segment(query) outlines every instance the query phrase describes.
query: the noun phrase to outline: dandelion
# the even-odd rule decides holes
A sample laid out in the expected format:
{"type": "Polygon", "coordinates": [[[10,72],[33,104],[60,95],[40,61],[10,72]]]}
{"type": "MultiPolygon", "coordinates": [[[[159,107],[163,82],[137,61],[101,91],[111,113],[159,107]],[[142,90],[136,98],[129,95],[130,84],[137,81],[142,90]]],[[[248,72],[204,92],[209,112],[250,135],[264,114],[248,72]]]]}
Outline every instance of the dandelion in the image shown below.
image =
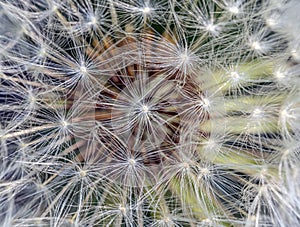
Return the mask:
{"type": "Polygon", "coordinates": [[[300,177],[299,140],[300,133],[299,76],[299,28],[296,24],[300,7],[296,0],[245,1],[241,0],[174,0],[140,1],[82,0],[16,1],[0,0],[0,211],[0,225],[5,226],[215,226],[297,226],[300,220],[299,181],[300,177]]]}

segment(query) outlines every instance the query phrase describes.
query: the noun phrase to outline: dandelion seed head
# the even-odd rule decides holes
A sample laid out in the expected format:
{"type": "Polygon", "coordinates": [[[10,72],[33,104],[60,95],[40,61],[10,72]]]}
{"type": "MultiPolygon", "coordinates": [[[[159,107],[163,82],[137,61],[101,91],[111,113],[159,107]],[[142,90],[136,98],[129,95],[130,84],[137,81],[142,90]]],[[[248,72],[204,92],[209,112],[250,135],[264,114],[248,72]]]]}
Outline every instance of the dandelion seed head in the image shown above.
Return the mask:
{"type": "Polygon", "coordinates": [[[285,118],[289,116],[287,109],[283,109],[280,114],[281,116],[281,117],[285,118]]]}
{"type": "Polygon", "coordinates": [[[262,166],[258,172],[257,172],[256,176],[259,181],[261,181],[261,183],[260,187],[265,186],[264,181],[267,180],[268,177],[270,176],[269,171],[267,166],[262,166]]]}
{"type": "Polygon", "coordinates": [[[1,57],[0,90],[0,154],[0,225],[34,226],[43,224],[49,226],[73,225],[80,226],[215,226],[244,225],[293,226],[299,222],[299,200],[295,173],[298,173],[300,126],[299,89],[299,26],[294,26],[299,6],[296,0],[270,0],[266,1],[248,0],[179,1],[101,0],[65,0],[62,5],[56,1],[1,1],[0,18],[4,26],[0,26],[1,57]],[[29,180],[35,187],[34,191],[28,184],[29,180]],[[255,216],[255,223],[248,223],[255,216]]]}
{"type": "Polygon", "coordinates": [[[287,108],[283,109],[280,111],[280,117],[284,119],[296,119],[296,115],[295,117],[292,112],[287,108]]]}
{"type": "Polygon", "coordinates": [[[212,33],[216,31],[216,25],[212,24],[214,23],[209,23],[208,25],[207,23],[206,29],[207,31],[212,32],[212,33]]]}
{"type": "Polygon", "coordinates": [[[168,216],[165,216],[162,221],[164,222],[162,223],[169,225],[169,224],[173,224],[173,223],[172,219],[168,216]]]}
{"type": "Polygon", "coordinates": [[[209,140],[205,141],[205,146],[207,149],[211,149],[216,147],[217,146],[217,142],[213,139],[211,137],[209,140]]]}

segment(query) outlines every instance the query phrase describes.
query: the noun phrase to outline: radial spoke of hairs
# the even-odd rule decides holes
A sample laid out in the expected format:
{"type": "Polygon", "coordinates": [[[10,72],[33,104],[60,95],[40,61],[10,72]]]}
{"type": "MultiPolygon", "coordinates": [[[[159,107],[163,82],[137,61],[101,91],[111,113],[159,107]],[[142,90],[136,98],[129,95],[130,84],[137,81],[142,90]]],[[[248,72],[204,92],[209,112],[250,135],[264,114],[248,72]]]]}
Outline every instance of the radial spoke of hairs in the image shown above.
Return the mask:
{"type": "Polygon", "coordinates": [[[101,36],[105,35],[111,28],[112,24],[112,20],[110,12],[109,5],[108,1],[100,0],[102,1],[76,1],[72,2],[73,8],[72,16],[71,16],[66,23],[66,29],[76,36],[84,34],[84,33],[89,34],[97,34],[101,36]]]}
{"type": "Polygon", "coordinates": [[[178,12],[179,16],[179,20],[185,21],[181,24],[191,30],[198,32],[201,38],[206,38],[217,36],[221,33],[223,29],[226,25],[226,18],[222,17],[222,12],[218,10],[217,4],[213,1],[208,1],[200,0],[195,2],[188,1],[184,5],[178,2],[180,9],[178,12]]]}
{"type": "Polygon", "coordinates": [[[268,60],[263,61],[259,61],[255,63],[248,64],[248,62],[242,60],[236,63],[230,62],[218,67],[219,69],[215,74],[216,81],[220,82],[220,87],[222,91],[228,100],[233,100],[238,97],[253,95],[257,94],[257,93],[261,94],[265,93],[267,94],[276,89],[276,86],[273,75],[273,67],[275,67],[275,64],[268,60]]]}
{"type": "Polygon", "coordinates": [[[26,78],[24,79],[21,77],[7,77],[6,85],[2,89],[1,95],[1,99],[4,103],[2,105],[1,113],[3,117],[3,122],[6,126],[6,132],[3,138],[10,138],[20,135],[24,135],[32,130],[23,133],[21,132],[22,128],[27,127],[26,125],[32,126],[36,126],[38,124],[31,124],[31,120],[43,103],[49,102],[54,95],[55,97],[55,93],[48,92],[47,93],[43,87],[32,86],[32,84],[26,84],[26,78]],[[10,86],[15,87],[12,91],[10,86]]]}
{"type": "Polygon", "coordinates": [[[246,209],[248,209],[248,217],[246,223],[246,225],[250,226],[254,224],[259,225],[265,223],[269,223],[269,225],[276,225],[280,226],[286,223],[293,224],[299,222],[299,212],[295,209],[294,205],[289,198],[287,190],[278,183],[274,177],[269,174],[272,172],[265,168],[264,168],[253,177],[254,181],[250,181],[248,186],[245,187],[244,194],[246,209]],[[282,201],[279,207],[278,201],[282,201]],[[288,211],[284,213],[282,210],[288,211]]]}
{"type": "Polygon", "coordinates": [[[108,184],[106,189],[108,189],[104,191],[102,201],[98,200],[98,202],[95,206],[95,211],[97,215],[94,215],[91,220],[93,221],[94,225],[103,225],[107,226],[112,225],[121,225],[128,226],[132,225],[136,226],[140,223],[147,223],[147,218],[144,214],[144,212],[147,212],[147,208],[143,205],[143,201],[142,201],[138,190],[134,188],[120,188],[116,185],[112,184],[108,184]]]}
{"type": "Polygon", "coordinates": [[[0,213],[1,219],[0,223],[6,225],[15,225],[13,224],[19,217],[25,218],[39,215],[43,209],[47,206],[47,199],[45,193],[46,191],[39,189],[38,182],[34,182],[34,179],[29,176],[26,176],[22,179],[16,180],[9,183],[4,183],[6,182],[1,183],[1,193],[0,197],[1,197],[0,213]],[[10,220],[4,217],[10,217],[8,216],[16,218],[10,220]]]}
{"type": "Polygon", "coordinates": [[[155,183],[156,177],[160,168],[163,157],[163,154],[160,153],[165,152],[158,147],[154,147],[151,143],[143,143],[138,140],[134,141],[129,137],[127,146],[120,141],[118,146],[116,146],[117,142],[111,143],[113,141],[107,141],[104,145],[104,141],[100,141],[105,147],[101,155],[94,154],[90,154],[88,159],[95,163],[98,163],[100,171],[110,179],[115,182],[119,182],[123,185],[129,186],[140,187],[151,185],[155,183]],[[94,156],[93,160],[89,159],[94,156]]]}
{"type": "Polygon", "coordinates": [[[239,103],[239,99],[233,101],[236,103],[228,108],[227,107],[227,111],[234,111],[238,110],[241,114],[240,116],[236,115],[230,117],[231,119],[227,125],[226,132],[237,135],[235,139],[233,136],[234,143],[240,144],[244,144],[246,146],[245,149],[249,148],[251,153],[251,146],[254,150],[258,149],[257,152],[261,149],[262,154],[269,149],[264,149],[265,144],[274,137],[280,139],[280,129],[276,126],[279,118],[279,112],[284,96],[278,95],[277,97],[273,96],[263,96],[259,97],[253,96],[249,96],[242,98],[239,103]],[[254,99],[258,99],[256,103],[252,103],[254,99]],[[251,106],[249,106],[249,102],[252,102],[251,106]],[[237,108],[234,107],[235,104],[237,108]],[[245,108],[242,107],[245,105],[245,108]]]}
{"type": "MultiPolygon", "coordinates": [[[[194,164],[189,164],[185,161],[183,168],[176,176],[172,177],[168,183],[168,188],[163,189],[172,193],[174,198],[176,194],[179,205],[183,210],[184,217],[193,216],[198,220],[209,220],[213,222],[214,217],[211,216],[217,216],[221,217],[225,210],[232,215],[236,213],[237,217],[240,217],[239,211],[234,208],[237,206],[238,199],[236,198],[240,193],[240,189],[236,184],[236,179],[234,179],[235,185],[233,190],[232,185],[228,185],[228,181],[226,178],[222,179],[222,174],[213,174],[213,167],[209,165],[203,165],[199,164],[193,167],[194,164]]],[[[224,171],[224,174],[230,175],[228,172],[224,171]]],[[[177,164],[179,169],[181,165],[177,164]]],[[[191,222],[193,219],[190,219],[191,222]]]]}
{"type": "Polygon", "coordinates": [[[146,65],[152,69],[157,70],[162,70],[166,72],[166,76],[177,80],[179,85],[184,84],[189,77],[193,77],[199,69],[199,64],[201,63],[201,59],[196,53],[197,49],[193,48],[193,41],[190,42],[187,35],[180,30],[175,30],[178,28],[174,28],[174,31],[171,32],[167,31],[162,34],[164,35],[147,35],[144,37],[142,37],[142,47],[144,51],[145,57],[145,61],[146,65]]]}
{"type": "Polygon", "coordinates": [[[295,92],[291,92],[284,102],[280,110],[279,123],[280,128],[284,137],[287,138],[292,138],[299,139],[300,132],[299,129],[299,116],[300,112],[299,103],[299,92],[297,91],[295,92]]]}
{"type": "Polygon", "coordinates": [[[245,212],[241,209],[240,210],[239,206],[241,195],[241,189],[245,183],[243,178],[228,167],[224,165],[216,165],[209,163],[203,163],[199,168],[198,178],[198,183],[200,191],[197,195],[199,203],[200,201],[204,202],[203,206],[208,208],[206,209],[211,209],[211,212],[215,212],[220,214],[225,211],[228,215],[230,214],[232,218],[238,218],[244,215],[245,212]],[[209,200],[214,200],[214,206],[211,206],[209,200]]]}
{"type": "MultiPolygon", "coordinates": [[[[243,31],[247,31],[248,28],[245,24],[245,14],[240,18],[227,10],[222,10],[221,4],[216,1],[198,1],[194,2],[190,1],[188,4],[182,4],[179,2],[181,9],[178,13],[179,21],[181,20],[180,26],[183,26],[193,38],[194,46],[202,48],[198,50],[199,54],[203,56],[203,58],[212,57],[208,55],[213,51],[214,55],[214,60],[217,57],[221,59],[228,59],[230,55],[234,56],[238,56],[244,37],[240,35],[243,31]],[[202,53],[204,52],[209,52],[206,54],[202,53]]],[[[233,11],[239,11],[239,8],[233,6],[233,11]]],[[[226,5],[233,5],[230,3],[223,3],[226,5]]],[[[241,13],[242,12],[237,12],[237,14],[241,13]]],[[[245,4],[241,2],[240,4],[245,4]]]]}
{"type": "Polygon", "coordinates": [[[18,1],[7,1],[7,3],[2,3],[4,8],[8,11],[9,11],[13,14],[17,14],[25,18],[32,23],[41,27],[46,25],[47,21],[49,21],[53,19],[54,13],[54,4],[56,4],[52,1],[33,1],[29,0],[23,1],[16,0],[18,1]]]}
{"type": "Polygon", "coordinates": [[[285,62],[281,62],[281,61],[277,63],[279,64],[274,65],[272,75],[278,87],[278,88],[283,90],[286,89],[291,89],[299,87],[299,83],[298,79],[299,79],[300,68],[298,64],[294,65],[288,63],[290,62],[283,61],[285,62]]]}
{"type": "Polygon", "coordinates": [[[245,174],[236,172],[237,171],[232,170],[230,166],[216,165],[212,171],[211,176],[208,180],[211,188],[211,192],[214,196],[223,205],[223,209],[226,210],[236,218],[239,218],[245,215],[245,211],[239,208],[241,202],[240,201],[242,197],[242,188],[246,181],[245,174]]]}
{"type": "Polygon", "coordinates": [[[61,47],[54,46],[50,49],[51,53],[50,60],[48,64],[44,66],[43,65],[39,66],[41,71],[48,76],[59,80],[63,82],[59,84],[59,87],[65,88],[71,91],[75,89],[76,90],[83,89],[87,91],[93,91],[95,86],[100,86],[100,90],[102,85],[109,76],[108,70],[109,64],[108,66],[109,61],[106,58],[105,54],[103,54],[103,58],[99,57],[98,54],[101,56],[99,52],[96,48],[92,48],[87,46],[88,44],[83,41],[77,41],[73,39],[70,39],[68,44],[62,43],[61,47]],[[69,47],[70,43],[74,43],[75,47],[69,47]],[[95,80],[96,75],[99,79],[95,80]],[[51,51],[55,49],[59,51],[51,51]]]}
{"type": "Polygon", "coordinates": [[[275,146],[276,142],[271,146],[274,147],[275,152],[269,157],[270,162],[274,165],[278,165],[279,166],[278,170],[278,174],[283,183],[289,191],[291,194],[291,199],[298,199],[299,196],[295,194],[294,188],[297,181],[297,174],[296,172],[299,165],[300,153],[299,145],[296,140],[292,139],[288,139],[282,142],[284,143],[279,145],[280,146],[275,146]]]}
{"type": "Polygon", "coordinates": [[[137,71],[137,80],[133,82],[125,82],[125,88],[118,96],[116,100],[111,105],[111,119],[112,129],[119,134],[127,134],[129,133],[135,135],[138,140],[143,138],[148,139],[153,143],[159,143],[158,138],[161,140],[171,138],[171,134],[174,130],[179,120],[177,116],[176,110],[171,104],[176,100],[178,95],[172,89],[175,84],[170,81],[165,81],[159,77],[152,79],[142,76],[137,71]],[[145,78],[138,79],[138,77],[143,77],[145,78]]]}
{"type": "Polygon", "coordinates": [[[254,24],[256,25],[249,25],[254,28],[250,28],[250,33],[247,38],[248,40],[246,44],[247,46],[248,44],[248,50],[250,50],[249,55],[250,57],[263,56],[267,55],[270,56],[275,55],[279,53],[287,47],[287,41],[280,35],[276,33],[271,31],[263,25],[258,25],[254,24]]]}
{"type": "Polygon", "coordinates": [[[190,218],[186,218],[189,217],[189,212],[185,210],[182,209],[180,204],[178,200],[174,198],[172,199],[154,198],[153,204],[149,204],[149,211],[151,215],[152,218],[150,227],[159,226],[159,227],[166,226],[188,226],[195,225],[197,221],[195,220],[197,219],[190,218]]]}
{"type": "Polygon", "coordinates": [[[221,8],[219,9],[225,10],[226,16],[231,18],[235,18],[238,20],[242,20],[242,17],[247,17],[252,16],[251,12],[249,10],[255,4],[255,0],[246,1],[244,0],[214,0],[214,2],[221,8]]]}
{"type": "Polygon", "coordinates": [[[131,30],[136,29],[147,28],[152,25],[161,25],[168,16],[169,12],[169,1],[157,0],[152,1],[146,0],[134,0],[130,1],[118,0],[113,2],[113,4],[117,17],[116,19],[119,26],[123,28],[131,30]]]}

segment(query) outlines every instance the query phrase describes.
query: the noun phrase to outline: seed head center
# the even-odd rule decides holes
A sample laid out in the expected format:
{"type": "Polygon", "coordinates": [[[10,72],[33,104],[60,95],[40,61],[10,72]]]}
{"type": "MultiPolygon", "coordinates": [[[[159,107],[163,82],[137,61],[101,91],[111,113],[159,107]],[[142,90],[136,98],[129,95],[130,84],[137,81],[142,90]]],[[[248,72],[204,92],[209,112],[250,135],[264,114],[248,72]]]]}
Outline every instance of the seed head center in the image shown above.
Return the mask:
{"type": "Polygon", "coordinates": [[[126,212],[126,208],[124,206],[120,205],[119,204],[119,209],[122,214],[125,214],[126,212]]]}
{"type": "Polygon", "coordinates": [[[150,111],[148,106],[146,105],[142,105],[141,110],[144,114],[150,113],[148,112],[150,111]]]}
{"type": "Polygon", "coordinates": [[[97,18],[94,16],[92,16],[90,22],[91,25],[96,25],[97,23],[97,18]]]}
{"type": "Polygon", "coordinates": [[[240,77],[239,73],[234,71],[235,72],[231,72],[230,75],[232,79],[236,81],[240,79],[240,77]]]}
{"type": "Polygon", "coordinates": [[[257,41],[255,41],[251,43],[251,48],[254,50],[261,50],[262,48],[259,42],[257,41]]]}
{"type": "Polygon", "coordinates": [[[254,118],[258,118],[262,117],[263,113],[263,110],[259,109],[261,108],[256,108],[253,112],[253,116],[254,118]]]}
{"type": "Polygon", "coordinates": [[[131,159],[128,160],[128,161],[131,166],[133,166],[137,163],[136,162],[135,160],[131,158],[131,159]]]}
{"type": "Polygon", "coordinates": [[[239,13],[239,8],[236,6],[232,6],[228,8],[229,12],[236,15],[237,14],[239,13]]]}
{"type": "Polygon", "coordinates": [[[83,74],[87,73],[87,68],[85,66],[81,66],[80,68],[80,72],[83,74]]]}
{"type": "Polygon", "coordinates": [[[142,9],[142,12],[145,14],[149,14],[151,10],[149,7],[146,7],[142,9]]]}

